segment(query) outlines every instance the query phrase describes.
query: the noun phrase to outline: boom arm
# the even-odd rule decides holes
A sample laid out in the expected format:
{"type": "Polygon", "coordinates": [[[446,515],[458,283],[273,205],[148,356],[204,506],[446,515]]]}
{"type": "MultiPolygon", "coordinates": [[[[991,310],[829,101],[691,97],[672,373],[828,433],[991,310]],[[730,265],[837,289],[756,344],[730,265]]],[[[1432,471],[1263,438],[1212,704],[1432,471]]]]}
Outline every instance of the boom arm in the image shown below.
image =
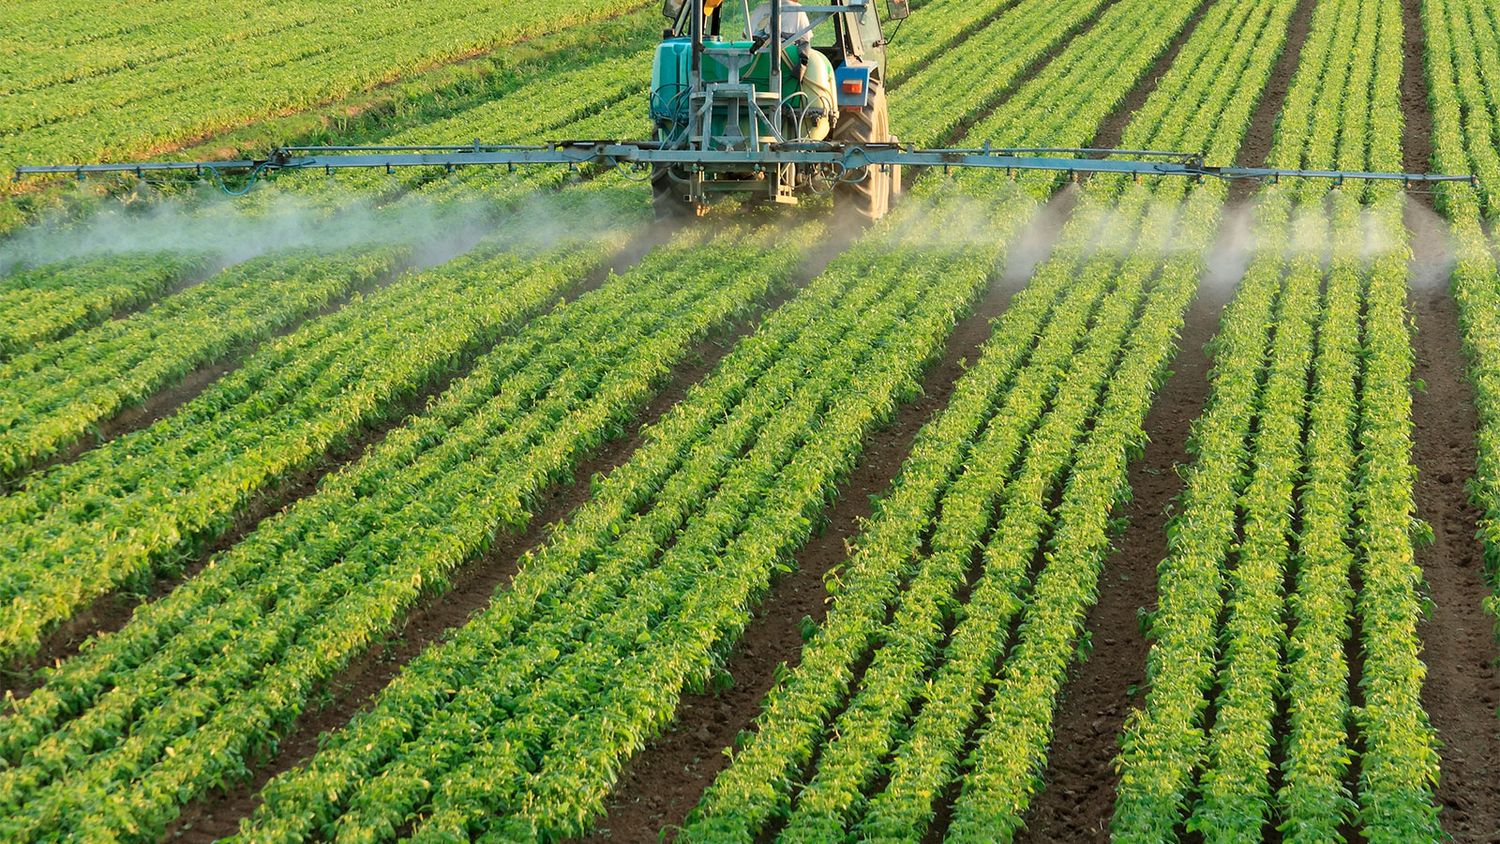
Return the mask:
{"type": "Polygon", "coordinates": [[[200,174],[244,173],[253,178],[280,171],[370,168],[442,167],[556,165],[577,166],[675,165],[679,167],[741,165],[751,170],[789,164],[824,167],[840,178],[858,179],[864,168],[875,166],[988,168],[1008,171],[1047,171],[1066,174],[1103,174],[1278,181],[1283,178],[1328,179],[1336,186],[1347,180],[1399,181],[1406,185],[1451,182],[1477,183],[1475,176],[1416,173],[1390,173],[1331,170],[1302,170],[1206,165],[1201,154],[1140,150],[1040,148],[1003,148],[909,149],[896,144],[843,145],[825,142],[779,144],[753,151],[670,149],[655,142],[577,140],[535,146],[474,144],[459,146],[320,146],[275,148],[265,158],[227,161],[73,164],[17,167],[15,177],[68,173],[81,179],[90,175],[189,172],[200,174]]]}

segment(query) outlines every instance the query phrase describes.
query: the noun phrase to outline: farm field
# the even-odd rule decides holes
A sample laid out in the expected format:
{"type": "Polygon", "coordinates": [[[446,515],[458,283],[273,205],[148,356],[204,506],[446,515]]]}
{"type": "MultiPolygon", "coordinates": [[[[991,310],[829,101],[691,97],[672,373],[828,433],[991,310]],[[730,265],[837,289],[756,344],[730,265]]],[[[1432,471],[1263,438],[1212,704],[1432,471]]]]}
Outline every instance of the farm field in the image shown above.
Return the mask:
{"type": "MultiPolygon", "coordinates": [[[[775,209],[716,203],[697,218],[659,219],[649,175],[622,167],[436,167],[283,173],[253,186],[181,178],[21,179],[0,197],[0,841],[1126,841],[1491,841],[1500,839],[1500,186],[1500,7],[1485,0],[912,0],[910,19],[884,21],[890,129],[910,146],[1189,151],[1211,166],[1475,175],[1474,181],[1253,180],[907,167],[889,215],[864,226],[842,216],[844,193],[775,209]]],[[[0,174],[22,163],[235,158],[278,144],[425,145],[651,137],[659,6],[631,0],[587,3],[135,0],[110,6],[15,0],[0,34],[0,174]]]]}

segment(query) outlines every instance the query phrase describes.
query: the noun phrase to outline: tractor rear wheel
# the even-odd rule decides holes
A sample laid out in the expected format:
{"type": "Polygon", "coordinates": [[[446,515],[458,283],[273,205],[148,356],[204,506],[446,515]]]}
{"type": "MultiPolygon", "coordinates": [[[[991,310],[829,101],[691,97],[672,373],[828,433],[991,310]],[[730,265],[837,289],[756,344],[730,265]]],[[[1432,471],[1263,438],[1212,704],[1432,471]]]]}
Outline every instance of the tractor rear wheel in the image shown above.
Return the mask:
{"type": "MultiPolygon", "coordinates": [[[[884,216],[889,209],[893,190],[892,168],[868,167],[864,178],[856,181],[841,181],[834,188],[835,212],[841,216],[852,216],[864,223],[874,222],[884,216]]],[[[863,110],[843,112],[829,140],[854,145],[889,142],[891,138],[887,100],[882,86],[871,84],[869,105],[863,110]]]]}
{"type": "Polygon", "coordinates": [[[697,215],[698,209],[687,198],[671,175],[669,166],[653,166],[651,180],[653,204],[656,220],[661,221],[670,221],[687,219],[697,215]]]}

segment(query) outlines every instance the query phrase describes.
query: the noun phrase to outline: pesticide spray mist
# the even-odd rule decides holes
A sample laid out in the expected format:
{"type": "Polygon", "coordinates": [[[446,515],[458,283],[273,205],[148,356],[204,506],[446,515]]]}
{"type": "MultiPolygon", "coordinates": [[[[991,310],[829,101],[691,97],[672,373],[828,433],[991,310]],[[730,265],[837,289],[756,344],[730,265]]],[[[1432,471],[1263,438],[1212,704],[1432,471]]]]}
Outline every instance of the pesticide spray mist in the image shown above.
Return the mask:
{"type": "Polygon", "coordinates": [[[422,268],[442,263],[480,244],[533,250],[596,236],[620,225],[618,208],[599,199],[561,194],[539,194],[504,209],[482,199],[437,202],[415,194],[381,207],[372,199],[353,197],[331,208],[326,198],[270,189],[257,191],[251,201],[171,197],[129,204],[112,203],[78,220],[53,219],[22,230],[0,245],[0,274],[30,266],[134,252],[171,252],[210,255],[220,267],[291,249],[312,249],[329,253],[364,247],[398,246],[410,249],[409,267],[422,268]]]}

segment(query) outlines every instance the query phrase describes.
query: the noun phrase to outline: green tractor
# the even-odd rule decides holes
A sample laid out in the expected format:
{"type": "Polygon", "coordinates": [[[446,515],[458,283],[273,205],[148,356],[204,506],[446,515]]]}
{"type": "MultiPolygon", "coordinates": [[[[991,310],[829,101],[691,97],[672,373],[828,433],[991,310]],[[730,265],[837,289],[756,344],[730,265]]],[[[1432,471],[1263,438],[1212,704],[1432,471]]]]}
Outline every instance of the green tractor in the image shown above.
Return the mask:
{"type": "MultiPolygon", "coordinates": [[[[890,128],[885,81],[887,43],[873,0],[833,0],[820,4],[773,0],[752,8],[749,0],[666,0],[663,13],[672,22],[656,52],[652,75],[650,109],[658,149],[698,152],[698,160],[682,164],[654,164],[651,171],[654,205],[659,218],[700,216],[715,194],[738,194],[760,203],[797,204],[800,195],[832,193],[837,215],[872,221],[884,216],[901,191],[900,164],[884,164],[846,173],[835,167],[797,163],[749,163],[735,152],[756,154],[768,150],[825,149],[832,145],[877,149],[898,144],[890,128]]],[[[899,22],[909,15],[908,0],[888,0],[888,19],[899,22]]]]}

